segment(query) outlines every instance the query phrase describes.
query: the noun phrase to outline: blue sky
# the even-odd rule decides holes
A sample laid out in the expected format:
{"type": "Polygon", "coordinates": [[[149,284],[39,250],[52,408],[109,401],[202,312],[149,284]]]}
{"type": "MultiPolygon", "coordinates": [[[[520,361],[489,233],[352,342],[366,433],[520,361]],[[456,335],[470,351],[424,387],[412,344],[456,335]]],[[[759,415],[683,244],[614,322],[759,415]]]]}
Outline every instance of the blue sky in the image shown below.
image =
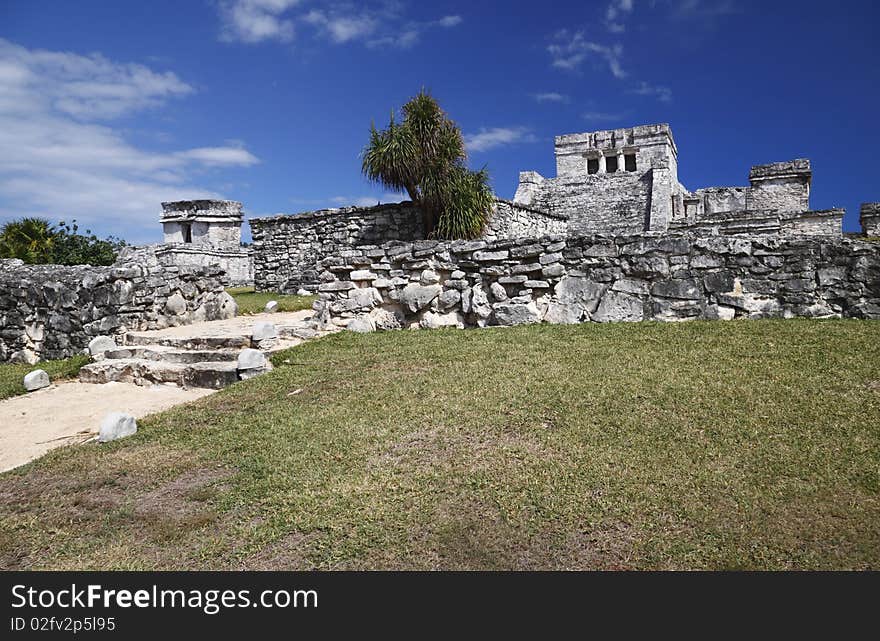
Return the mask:
{"type": "Polygon", "coordinates": [[[0,221],[28,214],[79,220],[100,235],[115,234],[134,242],[158,241],[160,200],[218,196],[242,201],[250,216],[394,199],[361,179],[359,157],[371,120],[384,125],[391,109],[427,86],[466,133],[472,166],[488,165],[498,196],[512,198],[521,169],[554,176],[553,135],[657,122],[670,122],[679,148],[679,179],[690,189],[719,185],[746,185],[750,165],[801,157],[813,159],[813,208],[847,207],[846,229],[857,229],[858,203],[880,199],[875,159],[880,140],[876,120],[880,94],[880,48],[875,41],[880,12],[877,3],[848,1],[616,0],[565,2],[386,1],[353,3],[318,0],[12,1],[0,2],[0,221]]]}

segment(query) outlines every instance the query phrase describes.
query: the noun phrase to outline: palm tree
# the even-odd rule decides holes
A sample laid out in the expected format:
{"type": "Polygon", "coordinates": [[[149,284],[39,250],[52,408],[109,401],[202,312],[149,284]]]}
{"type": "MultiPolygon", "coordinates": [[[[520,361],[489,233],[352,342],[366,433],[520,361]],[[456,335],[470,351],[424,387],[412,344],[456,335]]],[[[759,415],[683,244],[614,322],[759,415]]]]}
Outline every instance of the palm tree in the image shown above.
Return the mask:
{"type": "Polygon", "coordinates": [[[488,173],[484,170],[472,172],[467,169],[465,144],[460,129],[445,113],[431,95],[423,90],[402,107],[403,119],[398,124],[392,111],[388,129],[378,130],[372,123],[369,142],[363,152],[362,171],[368,179],[387,188],[406,191],[415,205],[421,210],[425,234],[451,238],[469,238],[481,234],[492,205],[493,196],[488,184],[488,173]]]}
{"type": "Polygon", "coordinates": [[[54,244],[56,233],[52,225],[48,220],[30,217],[7,222],[0,230],[0,258],[17,258],[31,264],[43,264],[52,262],[54,244]]]}

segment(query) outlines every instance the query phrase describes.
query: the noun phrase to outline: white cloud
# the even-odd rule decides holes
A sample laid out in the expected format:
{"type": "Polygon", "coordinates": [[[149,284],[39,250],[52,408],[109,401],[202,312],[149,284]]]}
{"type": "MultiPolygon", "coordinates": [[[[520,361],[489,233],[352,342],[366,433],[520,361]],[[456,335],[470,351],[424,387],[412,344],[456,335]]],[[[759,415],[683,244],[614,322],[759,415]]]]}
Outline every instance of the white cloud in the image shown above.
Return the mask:
{"type": "Polygon", "coordinates": [[[621,44],[605,45],[586,40],[583,31],[571,32],[564,29],[555,34],[553,43],[548,46],[548,51],[552,57],[552,66],[562,69],[571,71],[579,69],[583,62],[589,58],[599,58],[609,69],[616,78],[623,78],[627,75],[622,66],[623,48],[621,44]]]}
{"type": "Polygon", "coordinates": [[[629,92],[639,95],[652,96],[663,102],[670,102],[672,99],[672,92],[669,87],[657,85],[652,85],[642,80],[639,85],[629,92]]]}
{"type": "Polygon", "coordinates": [[[465,143],[468,151],[475,152],[483,152],[497,147],[514,144],[536,142],[537,138],[527,128],[521,127],[508,128],[500,127],[493,128],[481,128],[479,132],[471,134],[465,135],[465,143]]]}
{"type": "Polygon", "coordinates": [[[135,240],[159,233],[156,221],[160,201],[218,196],[212,191],[192,183],[193,174],[215,166],[250,166],[259,161],[238,142],[220,146],[164,152],[147,151],[128,143],[121,130],[97,122],[160,106],[167,99],[192,93],[193,89],[170,72],[158,73],[142,66],[112,62],[100,56],[27,49],[0,38],[0,218],[34,215],[99,223],[135,240]],[[104,88],[88,96],[83,87],[104,88]]]}
{"type": "Polygon", "coordinates": [[[456,26],[460,24],[463,20],[461,16],[457,15],[448,15],[450,16],[445,16],[437,21],[437,24],[442,27],[446,27],[447,28],[456,26]]]}
{"type": "Polygon", "coordinates": [[[358,16],[331,14],[318,10],[312,10],[304,17],[304,21],[321,29],[333,42],[338,44],[365,37],[374,33],[379,25],[379,20],[365,13],[358,16]]]}
{"type": "Polygon", "coordinates": [[[229,42],[238,41],[246,43],[256,43],[268,40],[276,40],[284,42],[292,40],[294,35],[294,25],[292,20],[281,17],[284,12],[298,4],[300,0],[226,0],[219,4],[222,24],[221,39],[229,42]]]}
{"type": "Polygon", "coordinates": [[[633,12],[634,4],[633,0],[611,0],[610,4],[607,6],[605,14],[605,24],[607,29],[613,33],[623,33],[626,29],[625,21],[628,15],[633,12]]]}
{"type": "Polygon", "coordinates": [[[565,103],[569,102],[569,97],[566,95],[554,92],[542,93],[532,94],[532,96],[538,103],[546,102],[565,103]]]}
{"type": "Polygon", "coordinates": [[[208,166],[250,166],[258,163],[259,161],[255,156],[243,148],[235,147],[204,147],[192,149],[182,152],[178,152],[176,155],[181,158],[198,161],[208,166]]]}
{"type": "Polygon", "coordinates": [[[193,88],[181,80],[173,72],[157,73],[140,64],[116,64],[97,54],[87,56],[36,49],[28,50],[0,38],[0,86],[4,87],[0,95],[0,108],[5,112],[17,111],[24,114],[47,103],[56,111],[83,119],[104,119],[117,117],[127,112],[158,105],[168,98],[186,95],[193,92],[193,88]]]}
{"type": "Polygon", "coordinates": [[[220,39],[227,42],[257,43],[267,41],[289,42],[293,39],[297,28],[305,27],[330,44],[343,44],[360,41],[373,48],[383,47],[410,48],[420,41],[423,32],[432,28],[452,28],[464,21],[460,15],[447,15],[435,20],[424,22],[407,21],[402,14],[401,5],[396,2],[383,2],[378,8],[358,7],[343,3],[323,3],[322,7],[312,8],[306,12],[298,12],[302,0],[221,0],[218,5],[221,21],[220,39]]]}

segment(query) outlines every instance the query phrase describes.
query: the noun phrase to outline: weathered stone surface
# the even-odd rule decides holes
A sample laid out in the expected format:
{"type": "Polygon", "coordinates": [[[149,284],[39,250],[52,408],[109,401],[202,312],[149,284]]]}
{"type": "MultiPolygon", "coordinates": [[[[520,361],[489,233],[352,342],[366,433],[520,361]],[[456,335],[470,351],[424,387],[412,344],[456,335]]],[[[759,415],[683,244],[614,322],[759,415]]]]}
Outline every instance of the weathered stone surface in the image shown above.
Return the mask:
{"type": "Polygon", "coordinates": [[[583,318],[585,313],[582,305],[575,303],[569,303],[551,302],[548,306],[545,314],[543,320],[548,323],[555,324],[578,324],[583,318]]]}
{"type": "Polygon", "coordinates": [[[494,281],[490,286],[490,290],[494,299],[497,301],[505,301],[508,297],[507,293],[504,287],[500,284],[494,281]]]}
{"type": "Polygon", "coordinates": [[[180,293],[177,292],[170,297],[169,297],[165,305],[165,310],[167,314],[178,316],[183,315],[186,311],[187,308],[186,301],[180,293]]]}
{"type": "Polygon", "coordinates": [[[116,349],[117,345],[113,338],[106,336],[97,336],[89,341],[87,348],[90,354],[93,359],[99,359],[103,358],[106,351],[116,349]]]}
{"type": "Polygon", "coordinates": [[[277,301],[273,300],[268,301],[263,310],[267,313],[273,313],[278,311],[279,305],[277,301]]]}
{"type": "MultiPolygon", "coordinates": [[[[464,243],[438,242],[422,250],[403,244],[394,246],[402,257],[420,253],[419,260],[392,265],[390,258],[380,258],[372,271],[389,274],[389,287],[382,290],[384,304],[400,303],[403,326],[418,325],[428,311],[434,314],[460,313],[466,325],[533,321],[534,312],[516,307],[533,303],[545,322],[626,321],[649,319],[675,321],[703,318],[806,316],[813,317],[849,316],[870,317],[880,306],[880,256],[877,245],[842,239],[833,240],[797,239],[705,238],[685,235],[672,237],[569,238],[562,240],[517,239],[498,243],[479,241],[480,248],[455,253],[464,243]],[[500,261],[474,261],[470,252],[509,252],[508,258],[500,261]],[[457,276],[432,285],[421,285],[424,271],[457,276]]],[[[345,314],[351,291],[326,292],[331,313],[345,314]]],[[[324,259],[326,264],[350,260],[342,256],[324,259]]],[[[435,325],[432,315],[424,325],[435,325]]]]}
{"type": "Polygon", "coordinates": [[[359,315],[351,320],[346,327],[346,330],[357,333],[368,333],[376,331],[376,325],[373,319],[368,315],[359,315]]]}
{"type": "Polygon", "coordinates": [[[438,283],[440,281],[440,277],[435,271],[426,269],[421,272],[420,277],[420,284],[425,285],[430,285],[438,283]]]}
{"type": "Polygon", "coordinates": [[[578,305],[582,310],[591,314],[596,310],[602,295],[607,287],[584,278],[566,276],[559,281],[554,288],[557,300],[562,303],[578,305]]]}
{"type": "Polygon", "coordinates": [[[527,303],[517,303],[510,301],[495,303],[492,307],[496,324],[509,326],[535,323],[540,322],[541,316],[536,306],[533,302],[527,303]]]}
{"type": "Polygon", "coordinates": [[[628,294],[611,291],[606,293],[596,310],[591,316],[592,320],[599,322],[615,322],[620,321],[631,322],[644,320],[644,304],[641,298],[628,294]]]}
{"type": "Polygon", "coordinates": [[[177,266],[162,264],[157,247],[124,248],[117,264],[109,267],[46,265],[25,265],[10,261],[0,261],[0,360],[34,363],[41,359],[65,358],[86,351],[91,340],[100,335],[121,335],[128,331],[159,328],[221,318],[235,309],[234,300],[223,290],[220,270],[215,266],[177,266]]]}
{"type": "Polygon", "coordinates": [[[661,281],[655,282],[651,287],[651,294],[654,296],[691,300],[700,300],[703,295],[700,287],[695,279],[674,279],[676,280],[661,281]]]}
{"type": "Polygon", "coordinates": [[[370,281],[375,279],[378,277],[376,273],[368,270],[355,270],[350,273],[349,279],[352,281],[370,281]]]}
{"type": "Polygon", "coordinates": [[[508,250],[502,250],[498,251],[477,251],[473,253],[472,258],[477,261],[484,262],[500,261],[508,258],[509,254],[508,250]]]}
{"type": "Polygon", "coordinates": [[[458,304],[461,299],[461,295],[459,291],[454,289],[447,289],[449,290],[444,290],[440,297],[439,302],[441,309],[447,309],[458,304]]]}
{"type": "Polygon", "coordinates": [[[401,291],[400,302],[411,312],[416,312],[427,307],[433,300],[439,296],[443,288],[439,285],[431,285],[409,284],[401,291]]]}
{"type": "Polygon", "coordinates": [[[424,315],[419,324],[422,328],[429,329],[436,329],[448,327],[464,328],[464,321],[460,313],[456,312],[451,312],[443,314],[428,311],[424,315]]]}
{"type": "Polygon", "coordinates": [[[28,373],[24,376],[23,383],[25,390],[29,392],[44,388],[50,386],[50,379],[48,373],[44,370],[38,369],[28,373]]]}
{"type": "Polygon", "coordinates": [[[119,412],[114,412],[106,415],[101,421],[99,430],[98,441],[102,443],[108,442],[130,436],[137,432],[137,424],[136,420],[133,416],[119,412]]]}
{"type": "Polygon", "coordinates": [[[237,370],[245,370],[262,369],[266,367],[268,362],[264,354],[260,350],[249,348],[245,348],[239,354],[237,360],[237,370]]]}

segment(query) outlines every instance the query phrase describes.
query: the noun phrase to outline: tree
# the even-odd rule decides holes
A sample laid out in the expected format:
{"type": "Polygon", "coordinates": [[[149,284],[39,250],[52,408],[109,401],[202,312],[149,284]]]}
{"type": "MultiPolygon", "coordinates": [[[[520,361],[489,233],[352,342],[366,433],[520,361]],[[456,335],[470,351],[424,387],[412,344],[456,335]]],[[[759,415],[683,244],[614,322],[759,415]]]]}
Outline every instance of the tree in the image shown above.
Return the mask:
{"type": "Polygon", "coordinates": [[[0,231],[0,258],[17,258],[31,264],[43,264],[52,262],[53,252],[56,233],[49,221],[41,218],[27,217],[19,220],[6,222],[0,231]]]}
{"type": "Polygon", "coordinates": [[[50,263],[68,265],[88,264],[93,265],[112,265],[116,260],[119,250],[125,245],[124,241],[112,236],[102,241],[88,230],[83,234],[78,233],[78,227],[74,219],[72,226],[62,221],[57,229],[47,220],[39,218],[24,218],[6,223],[0,231],[0,258],[18,258],[30,264],[45,264],[50,263]]]}
{"type": "Polygon", "coordinates": [[[363,151],[362,171],[368,179],[387,188],[406,191],[413,202],[421,211],[425,235],[449,238],[471,238],[479,235],[484,227],[493,203],[494,197],[488,183],[489,178],[486,169],[474,173],[465,166],[467,158],[463,137],[459,128],[445,113],[434,98],[423,90],[402,107],[403,119],[398,123],[392,110],[388,129],[379,130],[371,123],[369,143],[363,151]]]}
{"type": "Polygon", "coordinates": [[[89,264],[95,266],[113,265],[120,250],[126,243],[120,239],[111,236],[105,240],[100,239],[87,229],[84,234],[80,234],[75,218],[70,225],[61,220],[55,239],[53,255],[53,263],[65,265],[72,265],[89,264]]]}

